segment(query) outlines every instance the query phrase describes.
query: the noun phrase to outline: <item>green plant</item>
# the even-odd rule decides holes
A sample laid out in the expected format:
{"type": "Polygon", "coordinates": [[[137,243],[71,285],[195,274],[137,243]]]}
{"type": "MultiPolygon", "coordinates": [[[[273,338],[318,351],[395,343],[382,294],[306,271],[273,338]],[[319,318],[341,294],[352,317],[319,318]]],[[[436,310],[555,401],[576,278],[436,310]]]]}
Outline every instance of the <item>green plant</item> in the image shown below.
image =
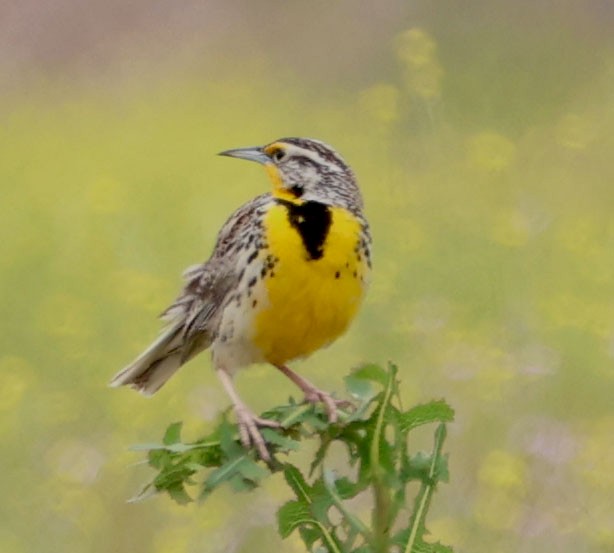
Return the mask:
{"type": "Polygon", "coordinates": [[[193,499],[187,490],[196,488],[198,478],[203,475],[198,496],[202,500],[225,482],[241,492],[252,489],[273,472],[282,472],[294,497],[278,509],[279,534],[284,538],[297,530],[309,551],[336,553],[381,553],[393,550],[408,553],[441,553],[453,551],[447,546],[425,541],[425,520],[437,482],[448,480],[447,456],[441,453],[446,434],[446,423],[453,420],[453,411],[442,399],[403,410],[400,401],[396,366],[390,365],[387,371],[373,364],[352,372],[346,379],[347,391],[360,402],[354,411],[343,412],[340,423],[330,424],[320,407],[290,402],[266,412],[261,416],[281,422],[281,429],[263,429],[273,460],[267,465],[258,460],[253,451],[247,451],[239,444],[236,426],[228,422],[225,416],[212,434],[191,443],[181,442],[181,423],[171,424],[166,431],[162,444],[138,446],[148,451],[148,463],[158,473],[135,499],[166,491],[176,502],[185,503],[193,499]],[[297,450],[302,439],[317,439],[319,444],[306,476],[296,465],[279,458],[297,450]],[[418,426],[437,423],[431,453],[408,452],[408,435],[418,426]],[[348,453],[348,467],[354,475],[339,475],[326,466],[332,442],[342,442],[348,453]],[[347,504],[358,496],[371,497],[371,521],[362,520],[347,504]],[[406,495],[409,482],[419,482],[419,490],[413,500],[406,495]],[[330,515],[333,509],[340,515],[340,522],[332,523],[330,515]]]}

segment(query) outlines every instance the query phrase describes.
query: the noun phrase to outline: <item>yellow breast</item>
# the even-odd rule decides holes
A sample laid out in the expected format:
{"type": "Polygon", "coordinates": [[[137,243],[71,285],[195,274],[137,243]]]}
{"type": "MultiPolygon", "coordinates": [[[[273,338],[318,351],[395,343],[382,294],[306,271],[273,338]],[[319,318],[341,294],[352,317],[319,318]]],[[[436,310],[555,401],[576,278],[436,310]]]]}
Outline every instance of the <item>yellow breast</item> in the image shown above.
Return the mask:
{"type": "Polygon", "coordinates": [[[330,343],[344,332],[355,315],[362,299],[368,277],[368,268],[365,260],[358,250],[361,229],[360,224],[350,212],[341,208],[329,208],[330,221],[323,244],[317,258],[310,254],[304,240],[295,225],[291,224],[286,206],[278,204],[272,207],[267,214],[264,222],[268,247],[267,253],[274,262],[274,266],[267,274],[263,282],[268,300],[255,316],[253,342],[262,353],[265,360],[274,364],[282,364],[299,357],[305,356],[330,343]]]}

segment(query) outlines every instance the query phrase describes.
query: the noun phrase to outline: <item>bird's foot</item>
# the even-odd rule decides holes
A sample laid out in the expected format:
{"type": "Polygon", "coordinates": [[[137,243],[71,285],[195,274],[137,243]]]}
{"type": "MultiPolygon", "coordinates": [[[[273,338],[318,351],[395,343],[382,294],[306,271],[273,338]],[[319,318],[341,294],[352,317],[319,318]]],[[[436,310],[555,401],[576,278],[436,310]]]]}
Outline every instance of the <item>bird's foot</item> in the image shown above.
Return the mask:
{"type": "Polygon", "coordinates": [[[321,403],[323,404],[330,423],[336,423],[338,420],[338,410],[350,407],[352,407],[352,403],[346,400],[340,400],[335,398],[330,394],[315,387],[311,387],[305,391],[305,401],[309,403],[321,403]]]}
{"type": "Polygon", "coordinates": [[[259,429],[260,427],[273,428],[280,428],[281,424],[279,422],[259,417],[254,414],[245,405],[236,405],[235,411],[238,423],[240,439],[243,446],[247,449],[253,446],[262,460],[268,462],[272,459],[266,445],[266,443],[259,429]]]}

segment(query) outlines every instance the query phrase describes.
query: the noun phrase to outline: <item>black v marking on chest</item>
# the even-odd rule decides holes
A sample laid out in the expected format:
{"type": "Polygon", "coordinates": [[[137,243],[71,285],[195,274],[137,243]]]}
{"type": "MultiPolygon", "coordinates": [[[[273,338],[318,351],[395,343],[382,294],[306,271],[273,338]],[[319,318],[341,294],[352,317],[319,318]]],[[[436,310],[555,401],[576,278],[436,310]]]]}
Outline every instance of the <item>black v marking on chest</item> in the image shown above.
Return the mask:
{"type": "Polygon", "coordinates": [[[310,260],[316,260],[321,258],[324,253],[323,248],[331,226],[332,220],[332,214],[329,206],[315,201],[308,201],[301,204],[296,204],[286,200],[280,199],[275,200],[287,209],[288,220],[290,224],[299,234],[310,260]]]}

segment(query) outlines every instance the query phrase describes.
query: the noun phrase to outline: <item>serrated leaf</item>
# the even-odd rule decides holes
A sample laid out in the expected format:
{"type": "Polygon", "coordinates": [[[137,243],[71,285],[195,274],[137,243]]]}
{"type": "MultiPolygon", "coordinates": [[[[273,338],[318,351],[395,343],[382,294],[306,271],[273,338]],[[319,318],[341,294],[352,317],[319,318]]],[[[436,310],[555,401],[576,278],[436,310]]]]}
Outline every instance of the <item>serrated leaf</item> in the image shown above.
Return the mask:
{"type": "Polygon", "coordinates": [[[352,371],[348,378],[371,381],[376,383],[382,386],[386,386],[389,376],[387,372],[379,366],[375,364],[367,364],[352,371]]]}
{"type": "Polygon", "coordinates": [[[266,442],[277,446],[284,452],[295,451],[299,449],[299,442],[283,435],[277,431],[273,429],[269,428],[262,428],[261,433],[266,442]]]}
{"type": "Polygon", "coordinates": [[[306,549],[310,551],[313,545],[317,540],[321,538],[321,534],[315,524],[310,524],[306,523],[299,527],[299,533],[306,547],[306,549]]]}
{"type": "Polygon", "coordinates": [[[295,500],[286,503],[277,511],[278,526],[279,532],[282,538],[286,538],[288,536],[299,526],[313,522],[313,518],[310,513],[309,508],[304,502],[295,500]]]}
{"type": "Polygon", "coordinates": [[[245,456],[243,460],[237,467],[238,471],[244,479],[252,481],[256,483],[270,475],[271,473],[268,469],[262,466],[249,457],[245,456]]]}
{"type": "Polygon", "coordinates": [[[225,482],[229,481],[233,477],[240,471],[240,465],[245,462],[247,458],[246,453],[229,461],[210,473],[204,483],[200,498],[203,499],[211,493],[215,489],[225,482]]]}
{"type": "Polygon", "coordinates": [[[435,400],[428,403],[415,406],[404,413],[400,413],[398,418],[400,427],[403,432],[407,432],[421,425],[437,422],[451,422],[454,418],[454,410],[443,400],[435,400]]]}
{"type": "Polygon", "coordinates": [[[226,456],[227,458],[232,459],[236,457],[244,455],[246,452],[242,446],[237,442],[237,427],[231,424],[224,418],[219,426],[219,430],[220,446],[222,451],[226,456]]]}
{"type": "Polygon", "coordinates": [[[155,487],[151,481],[141,489],[136,495],[126,501],[129,503],[136,503],[144,501],[154,496],[159,494],[159,492],[155,487]]]}
{"type": "Polygon", "coordinates": [[[322,476],[315,481],[311,487],[310,504],[311,511],[315,519],[326,524],[330,525],[330,522],[328,518],[328,512],[332,504],[332,501],[330,495],[326,489],[322,476]]]}
{"type": "Polygon", "coordinates": [[[354,498],[358,493],[362,492],[365,488],[364,484],[359,482],[355,482],[346,477],[342,477],[335,480],[335,485],[337,492],[341,498],[345,500],[354,498]]]}
{"type": "Polygon", "coordinates": [[[298,500],[309,504],[311,501],[311,488],[307,483],[304,477],[297,467],[287,463],[284,467],[284,476],[286,481],[294,492],[298,500]]]}
{"type": "Polygon", "coordinates": [[[148,453],[148,462],[151,467],[160,470],[169,462],[171,456],[169,452],[164,449],[158,449],[154,450],[150,450],[148,453]]]}
{"type": "Polygon", "coordinates": [[[337,483],[333,471],[326,469],[324,469],[322,478],[325,488],[328,493],[330,501],[342,514],[347,524],[366,539],[369,539],[370,532],[367,526],[355,515],[347,508],[343,502],[337,487],[337,483]]]}
{"type": "MultiPolygon", "coordinates": [[[[450,547],[437,542],[438,543],[429,543],[421,539],[416,541],[412,544],[411,551],[403,549],[403,553],[453,553],[453,549],[450,547]]],[[[405,529],[393,537],[391,541],[392,544],[406,547],[409,537],[409,529],[405,529]]]]}
{"type": "Polygon", "coordinates": [[[311,404],[303,404],[301,405],[293,406],[284,416],[280,421],[281,426],[284,428],[288,428],[294,425],[303,423],[307,419],[313,416],[314,410],[314,406],[311,404]]]}
{"type": "Polygon", "coordinates": [[[364,403],[366,403],[378,393],[375,389],[372,381],[367,379],[354,377],[354,375],[345,376],[345,386],[349,394],[359,399],[364,403]]]}
{"type": "Polygon", "coordinates": [[[184,486],[182,485],[177,485],[166,489],[172,499],[177,503],[181,505],[187,504],[193,501],[193,500],[186,491],[184,486]]]}
{"type": "Polygon", "coordinates": [[[134,444],[128,448],[132,451],[149,451],[161,449],[166,449],[167,447],[166,445],[158,443],[143,443],[139,444],[134,444]]]}
{"type": "Polygon", "coordinates": [[[195,449],[202,446],[196,446],[192,444],[174,443],[167,445],[165,450],[175,453],[181,453],[195,449]]]}
{"type": "Polygon", "coordinates": [[[179,443],[181,439],[181,431],[183,423],[181,422],[175,422],[169,425],[166,430],[163,439],[163,444],[167,446],[173,444],[179,443]]]}

